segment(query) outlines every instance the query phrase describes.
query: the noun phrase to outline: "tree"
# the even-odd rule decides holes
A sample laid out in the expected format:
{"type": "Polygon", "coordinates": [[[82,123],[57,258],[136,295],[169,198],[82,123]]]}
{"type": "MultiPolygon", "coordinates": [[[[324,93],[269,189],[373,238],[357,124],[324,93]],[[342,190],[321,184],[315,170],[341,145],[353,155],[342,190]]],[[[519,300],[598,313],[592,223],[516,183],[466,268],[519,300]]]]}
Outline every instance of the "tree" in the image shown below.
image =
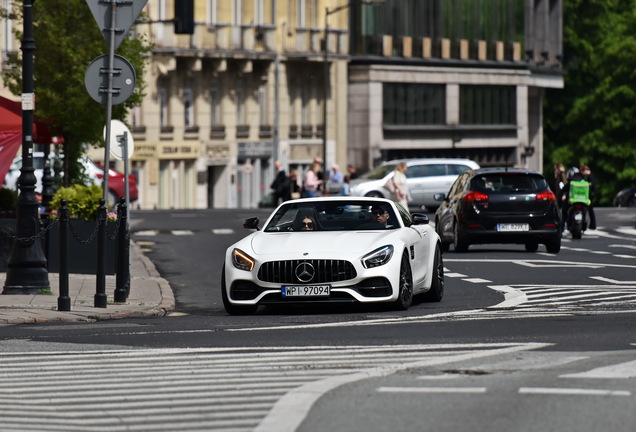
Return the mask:
{"type": "Polygon", "coordinates": [[[596,204],[609,205],[617,191],[636,182],[636,56],[636,4],[631,0],[570,0],[564,3],[564,18],[565,90],[552,90],[547,93],[545,112],[545,155],[552,160],[546,161],[546,167],[561,161],[568,166],[577,166],[582,163],[590,165],[596,178],[598,195],[596,204]]]}
{"type": "MultiPolygon", "coordinates": [[[[65,185],[73,184],[82,178],[81,166],[78,162],[85,144],[103,144],[103,132],[107,108],[93,100],[88,94],[84,84],[85,71],[94,58],[108,53],[108,47],[85,0],[35,0],[33,10],[35,50],[34,61],[34,91],[36,96],[35,115],[49,126],[52,135],[64,137],[65,185]]],[[[136,72],[136,90],[125,103],[113,106],[112,118],[123,120],[132,106],[140,104],[146,84],[143,79],[149,53],[151,48],[144,38],[131,32],[118,48],[118,53],[130,61],[136,72]]],[[[3,77],[5,84],[14,95],[21,95],[22,88],[21,52],[10,53],[7,63],[11,68],[3,77]]],[[[22,12],[23,0],[16,0],[11,14],[16,21],[14,32],[18,40],[22,39],[22,12]]]]}

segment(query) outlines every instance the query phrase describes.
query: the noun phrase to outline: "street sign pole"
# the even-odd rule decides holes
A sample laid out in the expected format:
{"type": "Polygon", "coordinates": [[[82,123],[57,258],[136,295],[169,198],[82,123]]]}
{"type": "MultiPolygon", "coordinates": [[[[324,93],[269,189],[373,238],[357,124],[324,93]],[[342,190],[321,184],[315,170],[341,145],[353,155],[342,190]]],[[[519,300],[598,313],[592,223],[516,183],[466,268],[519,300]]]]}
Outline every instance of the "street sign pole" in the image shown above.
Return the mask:
{"type": "MultiPolygon", "coordinates": [[[[116,1],[111,1],[110,16],[110,36],[108,60],[108,76],[106,112],[106,129],[104,159],[103,190],[103,196],[104,204],[108,206],[108,193],[110,142],[112,111],[113,76],[115,44],[115,36],[117,12],[117,5],[116,1]]],[[[105,251],[106,239],[106,218],[104,206],[100,206],[99,222],[98,229],[98,252],[98,259],[96,276],[97,280],[96,293],[94,299],[94,307],[106,308],[107,304],[107,297],[105,289],[106,279],[105,271],[106,261],[105,251]]]]}
{"type": "Polygon", "coordinates": [[[87,0],[88,5],[100,28],[103,36],[109,47],[107,70],[107,85],[105,90],[98,82],[104,71],[101,67],[101,58],[96,59],[88,68],[85,78],[85,85],[90,95],[99,103],[104,103],[102,92],[106,92],[106,118],[104,168],[103,183],[103,198],[100,202],[98,218],[99,222],[97,235],[98,249],[98,257],[96,277],[97,281],[96,292],[94,299],[94,306],[105,308],[107,304],[107,297],[105,291],[105,285],[106,277],[105,273],[106,261],[105,251],[106,241],[106,207],[108,203],[108,192],[112,111],[114,93],[117,93],[116,103],[121,103],[127,99],[134,89],[135,83],[134,70],[128,61],[120,56],[115,57],[115,51],[124,39],[128,31],[148,0],[87,0]],[[114,88],[115,73],[118,74],[119,89],[114,88]],[[115,62],[117,58],[118,69],[115,69],[115,62]]]}

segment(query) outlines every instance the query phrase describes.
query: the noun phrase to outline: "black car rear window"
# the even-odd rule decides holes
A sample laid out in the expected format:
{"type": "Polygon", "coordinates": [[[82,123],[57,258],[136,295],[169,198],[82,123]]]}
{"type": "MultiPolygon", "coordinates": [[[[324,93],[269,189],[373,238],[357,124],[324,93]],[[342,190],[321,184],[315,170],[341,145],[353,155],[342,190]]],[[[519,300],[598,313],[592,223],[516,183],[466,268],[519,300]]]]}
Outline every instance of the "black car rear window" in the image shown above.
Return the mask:
{"type": "Polygon", "coordinates": [[[471,184],[471,189],[487,193],[537,193],[546,190],[548,187],[546,179],[539,175],[508,173],[501,173],[499,174],[488,174],[478,175],[473,178],[471,184]]]}

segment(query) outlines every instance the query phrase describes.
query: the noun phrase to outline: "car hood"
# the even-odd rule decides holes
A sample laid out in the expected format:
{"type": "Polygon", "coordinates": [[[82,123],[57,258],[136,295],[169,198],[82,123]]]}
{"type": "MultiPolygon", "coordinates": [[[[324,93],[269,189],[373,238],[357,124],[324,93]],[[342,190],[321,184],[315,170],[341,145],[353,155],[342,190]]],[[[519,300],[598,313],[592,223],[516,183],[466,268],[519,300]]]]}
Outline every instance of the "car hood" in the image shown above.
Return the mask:
{"type": "Polygon", "coordinates": [[[253,236],[250,243],[253,251],[260,255],[270,254],[275,255],[296,255],[303,256],[305,253],[309,257],[315,253],[335,255],[345,254],[348,256],[370,252],[374,246],[381,246],[382,239],[392,235],[392,231],[363,231],[341,232],[311,232],[289,233],[265,233],[261,232],[253,236]]]}

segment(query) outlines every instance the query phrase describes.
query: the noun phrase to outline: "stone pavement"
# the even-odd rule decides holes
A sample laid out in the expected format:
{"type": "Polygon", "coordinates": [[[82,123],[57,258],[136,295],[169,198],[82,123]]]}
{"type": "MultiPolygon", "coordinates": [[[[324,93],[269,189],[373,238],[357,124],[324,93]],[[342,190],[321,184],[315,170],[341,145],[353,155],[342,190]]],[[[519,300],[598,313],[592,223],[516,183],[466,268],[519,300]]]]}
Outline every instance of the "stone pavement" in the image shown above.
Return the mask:
{"type": "MultiPolygon", "coordinates": [[[[94,296],[96,292],[96,275],[69,274],[69,294],[71,298],[71,311],[63,312],[57,310],[59,291],[59,274],[49,273],[49,282],[52,294],[22,295],[0,295],[0,324],[12,324],[54,322],[95,321],[126,318],[130,317],[163,316],[174,309],[175,301],[172,290],[168,282],[159,275],[152,262],[144,255],[136,243],[131,242],[130,293],[126,303],[114,303],[114,293],[116,286],[116,276],[106,275],[107,308],[94,308],[94,296]]],[[[0,293],[4,285],[6,274],[0,272],[0,293]]]]}

